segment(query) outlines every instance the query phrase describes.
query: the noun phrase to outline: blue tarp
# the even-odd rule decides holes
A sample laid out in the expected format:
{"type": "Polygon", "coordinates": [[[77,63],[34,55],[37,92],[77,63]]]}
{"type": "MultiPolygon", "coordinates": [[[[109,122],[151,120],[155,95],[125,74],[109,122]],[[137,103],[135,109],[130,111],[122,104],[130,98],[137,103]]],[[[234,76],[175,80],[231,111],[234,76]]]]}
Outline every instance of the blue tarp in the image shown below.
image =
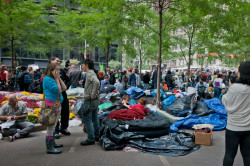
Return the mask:
{"type": "Polygon", "coordinates": [[[131,86],[133,87],[131,87],[125,91],[127,94],[131,96],[131,98],[135,99],[139,99],[141,97],[145,94],[143,90],[137,87],[131,86]]]}
{"type": "Polygon", "coordinates": [[[212,99],[208,100],[204,100],[204,102],[209,108],[213,109],[216,113],[211,114],[207,116],[201,117],[200,117],[197,115],[191,115],[179,120],[175,121],[170,127],[171,132],[176,132],[180,129],[178,128],[185,129],[192,129],[193,125],[198,124],[210,124],[214,126],[214,129],[212,130],[224,130],[227,124],[227,114],[226,110],[224,106],[220,101],[219,99],[215,98],[212,99]]]}
{"type": "Polygon", "coordinates": [[[163,101],[163,107],[165,108],[169,105],[171,105],[174,101],[175,103],[175,95],[172,95],[170,96],[166,99],[163,101]]]}
{"type": "Polygon", "coordinates": [[[129,99],[131,100],[127,103],[130,105],[136,105],[138,103],[133,99],[129,99]]]}
{"type": "MultiPolygon", "coordinates": [[[[167,97],[165,93],[161,88],[160,91],[160,92],[164,100],[165,99],[167,98],[167,97]]],[[[155,90],[151,92],[151,95],[154,97],[156,95],[157,91],[157,89],[155,89],[155,90]]]]}

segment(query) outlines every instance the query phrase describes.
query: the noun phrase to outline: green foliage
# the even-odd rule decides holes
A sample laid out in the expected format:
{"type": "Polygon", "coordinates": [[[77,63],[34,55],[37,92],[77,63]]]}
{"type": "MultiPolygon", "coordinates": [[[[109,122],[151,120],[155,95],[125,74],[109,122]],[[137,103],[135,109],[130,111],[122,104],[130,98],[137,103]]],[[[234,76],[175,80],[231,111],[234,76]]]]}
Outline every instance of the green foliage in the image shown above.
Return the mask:
{"type": "Polygon", "coordinates": [[[54,32],[57,26],[50,24],[47,19],[48,15],[44,4],[37,4],[35,0],[21,1],[13,0],[15,1],[9,1],[9,3],[3,2],[5,1],[0,1],[0,22],[2,23],[0,26],[0,47],[7,47],[15,49],[16,48],[21,47],[25,49],[28,48],[32,52],[48,52],[48,48],[50,41],[54,39],[54,32]]]}
{"type": "MultiPolygon", "coordinates": [[[[79,65],[80,61],[76,59],[72,58],[74,59],[70,59],[70,64],[79,65]]],[[[65,66],[65,64],[67,60],[63,60],[61,64],[63,66],[65,66]]]]}
{"type": "Polygon", "coordinates": [[[111,67],[113,69],[119,68],[121,66],[121,62],[112,60],[110,61],[109,62],[109,67],[111,67]]]}

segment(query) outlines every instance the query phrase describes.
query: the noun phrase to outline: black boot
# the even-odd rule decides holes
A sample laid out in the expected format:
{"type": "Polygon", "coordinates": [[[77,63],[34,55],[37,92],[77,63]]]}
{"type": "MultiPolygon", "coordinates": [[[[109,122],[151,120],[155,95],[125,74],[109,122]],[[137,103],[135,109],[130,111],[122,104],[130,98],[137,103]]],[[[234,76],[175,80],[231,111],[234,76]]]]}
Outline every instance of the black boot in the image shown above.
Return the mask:
{"type": "Polygon", "coordinates": [[[80,143],[82,146],[93,145],[95,144],[95,140],[90,140],[86,139],[88,140],[83,141],[80,143]]]}
{"type": "Polygon", "coordinates": [[[47,153],[50,154],[58,154],[62,153],[62,151],[54,148],[54,140],[52,135],[52,138],[50,138],[46,137],[46,141],[47,153]]]}
{"type": "Polygon", "coordinates": [[[55,143],[55,139],[53,139],[54,148],[58,148],[63,147],[63,144],[57,144],[55,143]]]}

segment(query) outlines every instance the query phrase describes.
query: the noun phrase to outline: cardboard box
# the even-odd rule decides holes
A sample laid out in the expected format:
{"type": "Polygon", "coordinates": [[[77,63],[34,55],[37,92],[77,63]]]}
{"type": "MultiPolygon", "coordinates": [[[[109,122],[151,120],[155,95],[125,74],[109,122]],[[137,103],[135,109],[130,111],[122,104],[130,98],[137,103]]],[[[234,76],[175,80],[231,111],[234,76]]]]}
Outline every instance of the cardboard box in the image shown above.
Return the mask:
{"type": "Polygon", "coordinates": [[[212,133],[197,132],[195,132],[195,144],[204,145],[210,146],[211,144],[212,137],[212,133]]]}

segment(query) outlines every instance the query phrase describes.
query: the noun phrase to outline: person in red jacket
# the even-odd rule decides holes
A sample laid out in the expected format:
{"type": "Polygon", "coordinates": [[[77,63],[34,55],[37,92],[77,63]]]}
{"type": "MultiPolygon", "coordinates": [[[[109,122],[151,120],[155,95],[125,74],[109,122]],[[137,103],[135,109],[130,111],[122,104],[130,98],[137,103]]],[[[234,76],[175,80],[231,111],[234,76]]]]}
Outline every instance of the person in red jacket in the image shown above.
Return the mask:
{"type": "Polygon", "coordinates": [[[139,104],[133,105],[128,106],[129,109],[137,109],[142,110],[146,113],[150,112],[149,111],[147,107],[146,109],[146,104],[147,100],[144,98],[140,98],[138,101],[139,104]]]}

